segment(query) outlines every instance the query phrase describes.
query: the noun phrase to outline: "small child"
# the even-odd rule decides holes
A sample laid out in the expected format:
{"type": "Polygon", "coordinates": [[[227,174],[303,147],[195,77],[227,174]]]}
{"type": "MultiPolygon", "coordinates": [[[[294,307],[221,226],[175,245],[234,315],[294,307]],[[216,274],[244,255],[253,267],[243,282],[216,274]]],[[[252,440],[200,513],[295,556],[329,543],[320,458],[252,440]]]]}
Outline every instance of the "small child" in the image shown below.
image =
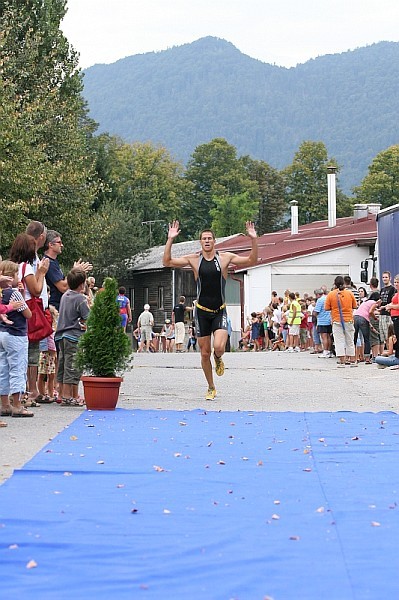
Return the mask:
{"type": "Polygon", "coordinates": [[[74,363],[78,342],[85,329],[85,323],[89,314],[89,308],[84,292],[86,281],[86,273],[78,268],[74,268],[67,274],[67,281],[69,288],[62,296],[60,304],[57,328],[55,335],[55,341],[59,343],[59,350],[57,376],[61,398],[61,406],[84,406],[84,401],[78,397],[78,387],[82,372],[77,369],[74,363]]]}
{"type": "Polygon", "coordinates": [[[269,307],[264,308],[263,324],[264,332],[265,332],[264,345],[265,350],[272,349],[272,345],[276,335],[276,333],[273,328],[273,310],[269,307]]]}
{"type": "Polygon", "coordinates": [[[141,334],[140,329],[138,326],[133,332],[133,336],[136,341],[137,345],[137,352],[141,352],[141,334]]]}
{"type": "Polygon", "coordinates": [[[247,351],[249,348],[250,339],[251,329],[250,325],[247,325],[245,329],[241,330],[242,336],[241,334],[241,338],[239,341],[239,349],[245,351],[247,351]]]}
{"type": "Polygon", "coordinates": [[[282,333],[279,333],[275,339],[272,345],[272,351],[276,351],[276,350],[280,351],[284,351],[285,349],[285,344],[284,342],[282,333]]]}
{"type": "Polygon", "coordinates": [[[288,331],[287,308],[286,308],[282,310],[282,312],[280,324],[279,333],[281,333],[283,338],[284,344],[286,344],[288,335],[288,331]]]}
{"type": "Polygon", "coordinates": [[[148,349],[150,353],[156,353],[155,340],[156,342],[156,335],[152,330],[151,335],[151,339],[149,343],[149,347],[148,349]]]}
{"type": "Polygon", "coordinates": [[[312,315],[314,310],[315,305],[315,301],[312,297],[308,297],[306,301],[307,311],[308,317],[307,321],[308,335],[308,340],[307,342],[308,348],[312,348],[314,344],[313,337],[313,319],[312,315]]]}
{"type": "Polygon", "coordinates": [[[187,351],[189,351],[192,345],[193,351],[196,351],[197,338],[196,335],[195,321],[192,321],[191,326],[190,326],[188,331],[189,337],[187,347],[187,351]]]}
{"type": "Polygon", "coordinates": [[[31,316],[31,312],[24,300],[24,290],[19,291],[18,272],[18,264],[11,261],[1,261],[0,266],[0,274],[11,279],[11,285],[3,290],[1,301],[2,305],[14,307],[17,302],[18,308],[10,311],[11,324],[0,322],[0,378],[1,416],[24,417],[34,417],[33,413],[26,410],[21,401],[21,397],[26,390],[26,375],[28,363],[28,340],[27,321],[31,316]],[[12,398],[12,407],[9,398],[10,394],[12,398]]]}
{"type": "MultiPolygon", "coordinates": [[[[10,325],[14,323],[7,318],[6,314],[14,310],[16,310],[22,307],[25,301],[18,302],[14,301],[7,305],[3,304],[0,304],[0,320],[4,323],[10,325]]],[[[11,286],[13,278],[8,276],[0,275],[0,298],[1,296],[1,290],[11,286]]]]}
{"type": "Polygon", "coordinates": [[[57,355],[54,337],[54,333],[57,327],[58,312],[54,306],[50,305],[49,308],[52,318],[53,334],[38,343],[40,351],[39,359],[38,378],[37,383],[39,395],[36,399],[37,402],[41,404],[46,404],[58,401],[58,395],[55,389],[55,380],[57,355]],[[47,392],[46,389],[46,382],[47,384],[47,392]]]}
{"type": "Polygon", "coordinates": [[[302,317],[300,325],[300,329],[299,333],[300,337],[300,347],[301,351],[305,351],[308,346],[308,313],[306,305],[303,302],[301,305],[302,317]]]}
{"type": "Polygon", "coordinates": [[[175,337],[174,325],[170,322],[170,319],[165,319],[165,322],[162,328],[161,332],[165,337],[165,345],[166,343],[165,351],[171,353],[169,352],[173,352],[175,337]]]}
{"type": "Polygon", "coordinates": [[[261,324],[257,315],[254,311],[252,314],[251,312],[251,342],[255,351],[259,351],[259,336],[261,324]]]}

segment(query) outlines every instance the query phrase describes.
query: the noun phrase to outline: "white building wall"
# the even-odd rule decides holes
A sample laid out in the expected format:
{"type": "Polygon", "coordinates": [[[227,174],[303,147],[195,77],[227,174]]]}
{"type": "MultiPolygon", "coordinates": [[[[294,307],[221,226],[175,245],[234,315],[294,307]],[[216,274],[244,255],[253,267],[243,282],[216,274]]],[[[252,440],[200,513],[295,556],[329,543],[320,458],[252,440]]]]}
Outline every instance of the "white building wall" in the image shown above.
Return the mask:
{"type": "Polygon", "coordinates": [[[272,264],[262,265],[249,269],[244,279],[245,308],[244,315],[250,314],[253,310],[258,311],[270,302],[271,293],[274,289],[281,296],[287,288],[302,293],[313,293],[314,288],[324,284],[329,287],[333,285],[333,280],[336,275],[349,274],[356,286],[362,285],[360,279],[361,262],[369,256],[368,247],[352,246],[322,252],[306,256],[298,257],[272,264]],[[299,281],[303,280],[303,290],[292,285],[292,280],[299,281]],[[318,285],[311,283],[310,290],[307,282],[315,281],[318,285]],[[279,288],[273,283],[279,280],[279,288]]]}
{"type": "Polygon", "coordinates": [[[327,251],[316,254],[292,259],[273,264],[271,278],[272,288],[276,290],[279,295],[283,295],[285,288],[295,292],[313,294],[313,290],[325,284],[328,288],[332,287],[335,276],[349,274],[357,287],[361,285],[360,278],[361,262],[369,256],[368,247],[353,246],[327,251]]]}
{"type": "MultiPolygon", "coordinates": [[[[271,265],[262,265],[248,269],[247,273],[244,277],[244,295],[245,299],[244,312],[245,319],[252,311],[261,311],[270,302],[272,289],[281,296],[288,287],[290,291],[313,294],[314,289],[324,284],[332,288],[334,276],[349,274],[356,286],[363,285],[360,280],[361,261],[365,260],[369,255],[368,247],[352,246],[331,250],[278,262],[271,265]]],[[[241,316],[239,306],[228,306],[228,312],[233,324],[233,330],[238,331],[240,327],[241,316]]]]}
{"type": "Polygon", "coordinates": [[[271,297],[271,265],[263,265],[249,269],[244,279],[244,294],[245,298],[244,315],[246,318],[252,311],[262,311],[264,307],[269,304],[271,297]]]}
{"type": "MultiPolygon", "coordinates": [[[[284,269],[287,273],[320,273],[321,276],[324,273],[332,272],[343,275],[348,273],[356,286],[363,285],[360,281],[361,262],[369,257],[369,250],[368,246],[360,247],[353,245],[351,246],[317,253],[312,255],[290,259],[286,261],[282,261],[273,265],[273,273],[278,269],[283,273],[284,269]]],[[[324,283],[329,286],[329,281],[324,283]]]]}

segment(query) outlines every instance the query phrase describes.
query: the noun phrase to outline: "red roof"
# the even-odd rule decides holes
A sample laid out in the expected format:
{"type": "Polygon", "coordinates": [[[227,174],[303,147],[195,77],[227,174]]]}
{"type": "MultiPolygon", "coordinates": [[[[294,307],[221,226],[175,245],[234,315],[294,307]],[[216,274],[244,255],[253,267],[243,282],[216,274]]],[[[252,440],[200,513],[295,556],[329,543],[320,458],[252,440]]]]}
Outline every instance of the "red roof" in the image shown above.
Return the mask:
{"type": "MultiPolygon", "coordinates": [[[[299,226],[298,234],[292,235],[290,228],[273,233],[268,233],[259,237],[258,244],[258,264],[264,264],[273,263],[288,259],[352,245],[370,245],[376,242],[377,235],[376,214],[369,213],[367,217],[356,219],[352,217],[337,218],[336,227],[328,227],[328,221],[319,221],[299,226]]],[[[217,250],[222,251],[229,251],[239,254],[249,252],[251,246],[249,238],[241,233],[217,245],[217,250]]]]}

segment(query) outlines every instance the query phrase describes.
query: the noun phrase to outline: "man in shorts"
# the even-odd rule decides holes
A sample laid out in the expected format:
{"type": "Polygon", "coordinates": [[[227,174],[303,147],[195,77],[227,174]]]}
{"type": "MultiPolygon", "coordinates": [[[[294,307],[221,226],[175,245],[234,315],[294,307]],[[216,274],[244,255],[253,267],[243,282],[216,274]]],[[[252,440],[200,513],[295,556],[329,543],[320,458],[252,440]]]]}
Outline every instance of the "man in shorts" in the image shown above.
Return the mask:
{"type": "Polygon", "coordinates": [[[301,307],[300,303],[296,298],[296,294],[290,291],[288,298],[289,298],[288,319],[289,334],[288,335],[288,347],[287,352],[300,352],[299,341],[300,326],[302,318],[301,307]]]}
{"type": "Polygon", "coordinates": [[[143,351],[144,345],[146,350],[148,353],[150,349],[150,344],[152,340],[152,328],[154,325],[154,318],[150,310],[150,305],[145,303],[144,307],[144,311],[140,315],[138,319],[137,325],[139,329],[140,333],[140,342],[139,351],[143,351]]]}
{"type": "Polygon", "coordinates": [[[216,396],[211,359],[212,348],[211,337],[213,333],[213,345],[216,374],[220,376],[224,374],[224,364],[222,359],[228,336],[228,325],[225,298],[225,287],[229,265],[234,265],[243,268],[251,267],[257,263],[258,250],[257,237],[254,224],[248,221],[246,225],[246,231],[251,240],[251,250],[248,256],[240,256],[231,252],[218,253],[215,248],[215,236],[211,229],[203,230],[200,235],[201,254],[192,254],[172,259],[171,252],[173,242],[180,232],[178,220],[169,224],[168,240],[165,246],[163,261],[164,266],[175,268],[190,267],[194,273],[194,277],[197,283],[197,299],[195,303],[195,319],[197,336],[201,355],[201,364],[208,386],[205,400],[213,400],[216,396]]]}
{"type": "Polygon", "coordinates": [[[321,339],[323,350],[322,354],[319,354],[319,358],[329,358],[334,356],[331,350],[332,321],[331,320],[331,311],[325,309],[325,303],[327,295],[321,288],[314,291],[318,297],[313,313],[317,320],[317,331],[321,339]]]}
{"type": "Polygon", "coordinates": [[[185,306],[186,300],[185,296],[180,296],[179,301],[177,305],[173,307],[172,314],[172,323],[174,326],[175,334],[175,338],[176,352],[183,352],[183,347],[185,335],[185,331],[184,316],[186,311],[190,308],[185,306]]]}

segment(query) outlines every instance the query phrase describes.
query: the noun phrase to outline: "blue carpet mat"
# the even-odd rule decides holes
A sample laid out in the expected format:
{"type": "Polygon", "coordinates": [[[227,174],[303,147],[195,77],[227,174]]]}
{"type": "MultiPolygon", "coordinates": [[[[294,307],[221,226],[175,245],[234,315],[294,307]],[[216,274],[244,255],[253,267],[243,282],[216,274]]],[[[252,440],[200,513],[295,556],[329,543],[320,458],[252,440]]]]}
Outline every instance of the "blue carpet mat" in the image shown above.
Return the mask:
{"type": "Polygon", "coordinates": [[[214,600],[321,600],[391,600],[399,597],[398,569],[399,511],[399,415],[392,413],[287,413],[136,411],[118,409],[114,412],[85,412],[0,488],[0,595],[6,599],[17,593],[18,599],[75,599],[214,600]]]}

